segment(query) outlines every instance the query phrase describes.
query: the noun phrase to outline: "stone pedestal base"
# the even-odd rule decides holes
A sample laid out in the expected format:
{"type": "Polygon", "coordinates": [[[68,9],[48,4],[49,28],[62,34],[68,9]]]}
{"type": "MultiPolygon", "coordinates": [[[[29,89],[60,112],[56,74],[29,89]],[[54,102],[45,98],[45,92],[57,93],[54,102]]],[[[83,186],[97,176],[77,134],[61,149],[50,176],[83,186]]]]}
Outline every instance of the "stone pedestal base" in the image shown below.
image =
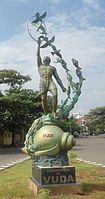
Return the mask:
{"type": "Polygon", "coordinates": [[[38,194],[41,189],[48,189],[49,191],[49,195],[57,195],[62,194],[67,195],[72,193],[73,194],[80,194],[82,191],[82,187],[80,183],[76,183],[64,184],[58,184],[48,185],[44,185],[38,184],[40,183],[33,178],[30,178],[29,181],[29,185],[30,189],[34,192],[35,195],[39,195],[38,194]]]}
{"type": "Polygon", "coordinates": [[[76,182],[75,171],[75,167],[71,166],[63,166],[49,167],[33,166],[32,169],[32,176],[34,180],[38,181],[39,184],[44,185],[61,184],[77,183],[76,182]]]}
{"type": "Polygon", "coordinates": [[[77,183],[76,182],[75,171],[75,167],[71,166],[65,166],[47,167],[43,167],[34,165],[32,168],[32,178],[30,178],[29,183],[30,188],[34,191],[35,195],[37,195],[39,191],[39,190],[44,189],[48,189],[51,196],[52,195],[66,194],[75,193],[80,193],[82,192],[82,188],[81,184],[77,183]]]}

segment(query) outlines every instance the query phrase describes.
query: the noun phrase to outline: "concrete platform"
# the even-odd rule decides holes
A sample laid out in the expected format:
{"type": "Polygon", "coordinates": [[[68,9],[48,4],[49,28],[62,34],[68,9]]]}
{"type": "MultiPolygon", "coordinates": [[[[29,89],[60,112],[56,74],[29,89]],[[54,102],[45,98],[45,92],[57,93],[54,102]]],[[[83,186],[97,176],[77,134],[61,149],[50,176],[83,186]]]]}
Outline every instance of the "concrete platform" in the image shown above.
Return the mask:
{"type": "Polygon", "coordinates": [[[80,183],[76,183],[62,184],[46,185],[42,185],[38,183],[39,182],[34,179],[34,178],[30,178],[29,181],[29,185],[30,189],[34,192],[35,195],[39,195],[38,194],[41,189],[48,189],[49,191],[49,195],[58,195],[63,194],[67,195],[72,193],[73,194],[80,194],[82,191],[82,185],[80,183]]]}

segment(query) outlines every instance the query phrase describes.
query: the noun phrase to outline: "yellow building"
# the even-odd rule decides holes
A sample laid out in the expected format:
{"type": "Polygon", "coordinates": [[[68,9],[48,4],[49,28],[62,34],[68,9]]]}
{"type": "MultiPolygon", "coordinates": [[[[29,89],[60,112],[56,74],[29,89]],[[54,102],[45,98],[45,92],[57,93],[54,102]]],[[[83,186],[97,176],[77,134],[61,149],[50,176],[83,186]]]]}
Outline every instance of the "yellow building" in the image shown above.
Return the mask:
{"type": "Polygon", "coordinates": [[[5,131],[3,135],[3,145],[11,145],[12,143],[12,132],[5,131]]]}

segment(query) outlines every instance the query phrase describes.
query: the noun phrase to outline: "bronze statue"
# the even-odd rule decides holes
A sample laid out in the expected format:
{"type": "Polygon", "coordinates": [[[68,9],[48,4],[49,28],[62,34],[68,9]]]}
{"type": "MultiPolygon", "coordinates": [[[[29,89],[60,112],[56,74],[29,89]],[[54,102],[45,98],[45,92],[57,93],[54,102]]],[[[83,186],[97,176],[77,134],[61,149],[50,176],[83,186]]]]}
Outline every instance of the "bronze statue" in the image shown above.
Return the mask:
{"type": "Polygon", "coordinates": [[[33,123],[28,132],[26,136],[25,146],[22,150],[27,153],[31,156],[34,167],[35,165],[47,167],[53,167],[56,163],[61,166],[69,165],[67,151],[70,150],[74,146],[75,142],[74,136],[69,133],[71,132],[65,132],[66,128],[65,127],[65,122],[68,117],[70,112],[74,107],[78,100],[81,93],[81,89],[83,84],[84,78],[82,75],[82,70],[79,66],[79,62],[76,59],[72,58],[72,62],[75,67],[76,71],[76,75],[78,79],[77,81],[74,81],[70,71],[67,64],[62,55],[60,50],[54,45],[55,37],[54,35],[50,40],[47,33],[46,25],[43,20],[46,16],[46,12],[41,16],[40,13],[36,13],[35,16],[30,17],[27,23],[27,29],[29,34],[34,41],[37,42],[37,61],[38,71],[40,76],[39,95],[41,96],[41,100],[44,113],[42,117],[36,119],[33,123]],[[51,51],[50,50],[51,55],[55,56],[57,64],[58,62],[64,70],[67,77],[67,85],[65,89],[62,82],[57,72],[56,68],[50,65],[51,59],[47,56],[43,58],[43,63],[40,54],[40,49],[46,48],[50,47],[51,51]],[[57,87],[53,80],[53,76],[54,77],[64,93],[66,91],[65,99],[61,101],[61,104],[57,105],[57,100],[58,96],[57,87]],[[53,113],[48,113],[48,102],[47,95],[49,91],[52,95],[52,109],[53,113]]]}
{"type": "Polygon", "coordinates": [[[69,116],[69,112],[74,108],[74,106],[78,100],[79,95],[81,94],[81,90],[84,79],[85,80],[82,74],[81,68],[79,67],[79,63],[77,59],[72,58],[72,62],[76,69],[76,74],[79,80],[78,82],[74,82],[72,76],[65,60],[64,60],[60,50],[54,45],[55,37],[54,35],[50,40],[47,33],[47,29],[45,24],[44,19],[46,16],[46,12],[42,15],[39,14],[41,13],[36,13],[35,16],[30,17],[27,23],[27,29],[29,34],[34,41],[37,42],[38,46],[37,53],[37,61],[38,69],[40,77],[40,90],[39,95],[41,95],[42,106],[45,116],[48,112],[47,107],[48,103],[47,96],[48,90],[52,95],[52,110],[55,116],[57,112],[57,117],[62,118],[63,116],[63,120],[69,116]],[[52,67],[50,64],[51,60],[49,56],[43,58],[43,64],[40,55],[40,49],[46,48],[48,47],[52,48],[51,49],[51,55],[55,56],[56,58],[56,63],[59,63],[66,73],[67,79],[68,84],[67,89],[63,86],[61,79],[60,79],[55,67],[52,67]],[[57,82],[60,86],[63,92],[67,91],[66,92],[66,98],[61,103],[58,107],[57,100],[58,97],[57,88],[52,78],[54,76],[57,82]]]}
{"type": "Polygon", "coordinates": [[[38,43],[37,56],[37,62],[38,70],[40,77],[40,87],[39,85],[40,93],[39,92],[40,96],[41,94],[42,106],[45,116],[47,113],[47,96],[48,90],[52,95],[52,108],[54,115],[56,115],[57,103],[58,94],[56,85],[55,84],[53,81],[52,77],[54,76],[54,77],[64,93],[66,90],[66,88],[64,87],[62,82],[57,72],[56,68],[50,65],[51,60],[50,57],[47,56],[43,58],[43,64],[42,62],[40,54],[40,47],[41,41],[40,39],[36,42],[38,43]]]}

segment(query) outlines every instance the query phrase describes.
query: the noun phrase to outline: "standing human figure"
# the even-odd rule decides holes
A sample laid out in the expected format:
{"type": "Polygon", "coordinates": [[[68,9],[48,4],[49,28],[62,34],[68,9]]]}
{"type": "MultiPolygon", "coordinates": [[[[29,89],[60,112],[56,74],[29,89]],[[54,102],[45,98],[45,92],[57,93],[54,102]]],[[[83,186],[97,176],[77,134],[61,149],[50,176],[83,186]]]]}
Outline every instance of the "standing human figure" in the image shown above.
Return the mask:
{"type": "Polygon", "coordinates": [[[44,110],[44,114],[47,114],[47,96],[48,90],[52,95],[52,110],[54,114],[55,115],[56,115],[57,103],[58,94],[56,85],[55,84],[53,81],[52,76],[54,76],[57,82],[61,88],[64,93],[66,90],[66,88],[64,87],[62,82],[61,79],[60,79],[58,74],[56,68],[50,65],[51,60],[50,57],[47,56],[43,58],[43,64],[42,62],[40,54],[40,43],[41,43],[39,39],[38,43],[37,54],[37,62],[38,70],[40,77],[40,84],[39,88],[41,97],[43,112],[44,110]]]}

